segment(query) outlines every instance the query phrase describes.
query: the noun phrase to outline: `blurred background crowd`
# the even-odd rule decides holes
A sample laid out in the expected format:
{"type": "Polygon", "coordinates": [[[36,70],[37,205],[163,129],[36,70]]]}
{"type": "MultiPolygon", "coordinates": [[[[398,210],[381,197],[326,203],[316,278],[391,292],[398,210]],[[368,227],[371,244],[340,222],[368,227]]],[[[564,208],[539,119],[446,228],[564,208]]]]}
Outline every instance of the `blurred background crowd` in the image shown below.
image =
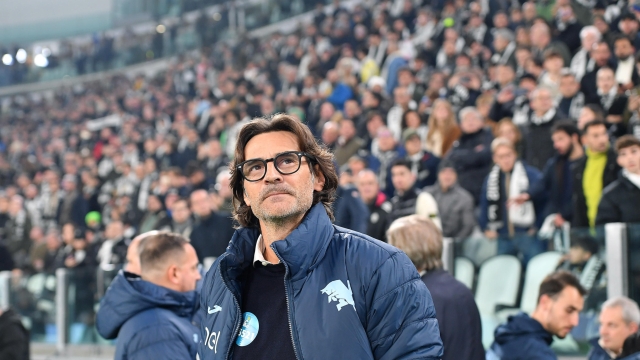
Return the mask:
{"type": "MultiPolygon", "coordinates": [[[[600,251],[596,226],[612,222],[640,222],[640,95],[640,56],[640,5],[598,0],[558,0],[553,3],[527,1],[397,0],[342,4],[336,0],[329,9],[319,2],[310,23],[302,24],[293,32],[254,37],[242,35],[234,42],[217,41],[216,26],[225,26],[201,13],[198,23],[200,50],[178,55],[166,69],[153,76],[110,75],[106,81],[86,82],[47,93],[4,97],[0,102],[0,269],[27,276],[38,273],[53,274],[57,268],[85,269],[85,285],[76,295],[88,304],[82,316],[88,324],[99,293],[95,280],[95,269],[112,270],[123,266],[128,244],[138,234],[155,229],[175,231],[189,238],[202,263],[223,253],[233,231],[228,162],[234,155],[236,133],[253,118],[282,112],[292,114],[308,126],[317,138],[334,152],[341,185],[335,205],[336,224],[383,239],[392,220],[411,214],[426,214],[440,226],[444,237],[456,239],[457,249],[478,265],[494,254],[516,255],[525,267],[531,258],[550,249],[568,253],[557,265],[583,275],[591,293],[593,307],[606,296],[603,261],[596,256],[600,251]],[[568,225],[587,230],[564,243],[556,238],[568,225]]],[[[88,68],[108,68],[110,48],[106,42],[94,65],[76,61],[78,75],[88,68]]]]}

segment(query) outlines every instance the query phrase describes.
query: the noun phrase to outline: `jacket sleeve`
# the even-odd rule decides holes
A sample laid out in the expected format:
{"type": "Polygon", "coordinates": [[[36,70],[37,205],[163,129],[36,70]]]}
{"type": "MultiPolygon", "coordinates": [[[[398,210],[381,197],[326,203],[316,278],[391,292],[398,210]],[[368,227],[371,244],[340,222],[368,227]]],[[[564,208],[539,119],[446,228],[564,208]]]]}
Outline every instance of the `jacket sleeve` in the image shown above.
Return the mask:
{"type": "Polygon", "coordinates": [[[595,223],[597,226],[606,224],[611,223],[620,222],[622,216],[621,215],[620,208],[616,205],[611,196],[609,192],[605,192],[602,197],[599,204],[595,223]]]}
{"type": "Polygon", "coordinates": [[[420,278],[415,268],[406,255],[401,252],[395,252],[375,271],[366,293],[367,298],[371,304],[368,308],[366,328],[372,351],[375,359],[385,360],[408,359],[440,359],[444,353],[437,320],[435,316],[435,308],[430,294],[427,288],[420,278]]]}
{"type": "Polygon", "coordinates": [[[551,183],[553,178],[554,166],[555,162],[554,162],[553,158],[546,163],[542,173],[542,177],[537,181],[531,183],[528,192],[527,192],[531,198],[537,198],[542,196],[546,196],[546,194],[551,188],[551,183]]]}
{"type": "Polygon", "coordinates": [[[491,143],[492,139],[490,136],[486,136],[486,137],[482,144],[472,149],[466,149],[454,148],[450,153],[450,158],[455,164],[463,169],[474,168],[482,168],[492,163],[491,143]]]}
{"type": "Polygon", "coordinates": [[[134,335],[128,343],[126,351],[127,359],[134,360],[146,360],[150,359],[157,360],[190,359],[194,358],[195,354],[192,355],[180,334],[169,325],[159,326],[157,324],[146,328],[134,335]]]}

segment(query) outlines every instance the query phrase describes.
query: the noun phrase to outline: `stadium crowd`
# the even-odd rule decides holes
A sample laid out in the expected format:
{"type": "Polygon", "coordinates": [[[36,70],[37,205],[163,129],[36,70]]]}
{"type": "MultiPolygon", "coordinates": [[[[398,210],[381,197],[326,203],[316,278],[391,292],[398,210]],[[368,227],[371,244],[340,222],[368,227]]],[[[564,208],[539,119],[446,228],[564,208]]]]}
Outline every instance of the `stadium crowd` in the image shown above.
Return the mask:
{"type": "MultiPolygon", "coordinates": [[[[444,237],[466,239],[475,236],[497,241],[497,253],[518,255],[524,265],[534,256],[550,249],[553,233],[567,222],[573,227],[593,227],[611,222],[640,222],[640,214],[634,209],[640,201],[640,56],[640,6],[561,0],[547,6],[530,1],[392,1],[358,4],[348,10],[335,0],[331,13],[318,8],[311,23],[290,34],[275,33],[262,38],[243,37],[239,42],[207,45],[197,56],[184,55],[156,77],[118,77],[57,90],[53,93],[5,98],[0,113],[0,232],[0,268],[18,273],[53,272],[58,268],[109,269],[123,265],[130,239],[149,230],[168,230],[188,237],[200,261],[223,254],[234,230],[230,214],[233,208],[228,163],[234,156],[237,133],[250,119],[288,112],[307,125],[318,140],[333,151],[341,183],[335,205],[336,224],[383,240],[392,221],[411,214],[427,215],[439,226],[444,237]]],[[[599,248],[593,239],[576,238],[564,266],[579,275],[599,248]]],[[[89,276],[84,296],[95,301],[95,285],[89,276]]],[[[602,264],[594,270],[601,281],[602,264]]]]}

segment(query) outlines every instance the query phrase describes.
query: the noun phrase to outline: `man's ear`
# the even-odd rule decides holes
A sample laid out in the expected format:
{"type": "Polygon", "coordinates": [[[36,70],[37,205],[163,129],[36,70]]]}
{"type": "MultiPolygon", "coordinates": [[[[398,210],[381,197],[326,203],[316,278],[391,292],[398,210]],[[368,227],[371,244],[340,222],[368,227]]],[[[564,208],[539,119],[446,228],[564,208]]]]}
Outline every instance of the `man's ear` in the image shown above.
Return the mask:
{"type": "Polygon", "coordinates": [[[313,187],[315,191],[322,191],[323,188],[326,181],[325,177],[322,171],[321,170],[319,165],[314,165],[313,169],[315,174],[313,187]]]}
{"type": "Polygon", "coordinates": [[[179,271],[178,267],[174,264],[173,264],[168,267],[166,271],[167,271],[166,276],[170,283],[176,284],[180,283],[178,279],[179,277],[178,273],[179,271]]]}

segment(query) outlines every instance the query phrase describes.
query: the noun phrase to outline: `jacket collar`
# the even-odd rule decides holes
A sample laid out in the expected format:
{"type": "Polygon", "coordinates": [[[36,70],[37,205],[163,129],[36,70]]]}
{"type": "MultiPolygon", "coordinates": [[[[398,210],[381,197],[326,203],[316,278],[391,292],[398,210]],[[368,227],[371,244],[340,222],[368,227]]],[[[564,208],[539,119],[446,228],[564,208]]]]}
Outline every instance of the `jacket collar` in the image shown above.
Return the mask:
{"type": "MultiPolygon", "coordinates": [[[[309,271],[313,270],[325,253],[334,231],[333,225],[330,220],[323,205],[319,202],[308,211],[300,225],[284,239],[271,244],[276,253],[287,268],[293,281],[304,278],[309,271]]],[[[237,278],[245,268],[252,264],[256,245],[260,232],[258,228],[239,228],[234,234],[231,240],[224,259],[220,264],[225,266],[227,274],[231,279],[237,278]]]]}

